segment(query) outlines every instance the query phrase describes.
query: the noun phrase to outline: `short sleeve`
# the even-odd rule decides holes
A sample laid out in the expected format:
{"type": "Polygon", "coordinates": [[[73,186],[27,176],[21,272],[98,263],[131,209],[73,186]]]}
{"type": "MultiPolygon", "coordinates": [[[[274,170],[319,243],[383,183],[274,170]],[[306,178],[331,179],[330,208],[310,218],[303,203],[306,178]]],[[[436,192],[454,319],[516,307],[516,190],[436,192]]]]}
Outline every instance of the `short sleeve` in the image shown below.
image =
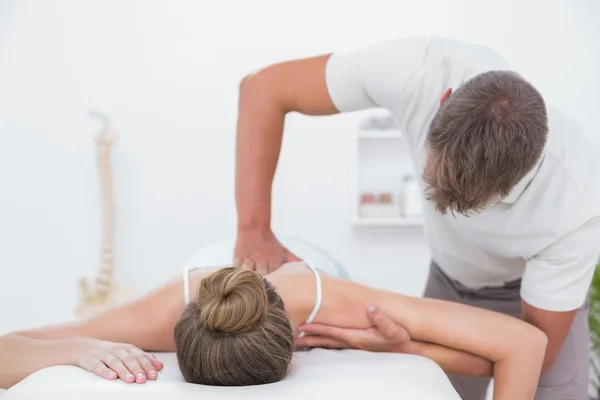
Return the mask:
{"type": "Polygon", "coordinates": [[[580,307],[584,304],[600,254],[600,217],[596,217],[561,239],[528,261],[522,281],[521,296],[524,301],[533,306],[544,310],[560,312],[573,310],[580,307]]]}
{"type": "Polygon", "coordinates": [[[424,134],[433,116],[439,107],[441,96],[450,87],[456,88],[466,79],[480,72],[502,66],[502,60],[490,49],[468,43],[434,36],[396,39],[345,52],[333,53],[328,60],[326,70],[326,83],[331,100],[339,112],[348,112],[373,108],[386,108],[393,114],[401,130],[411,139],[424,134]]]}
{"type": "Polygon", "coordinates": [[[342,112],[355,111],[375,107],[390,108],[401,95],[402,87],[409,83],[409,79],[419,64],[423,64],[423,58],[429,42],[422,38],[410,38],[384,42],[350,51],[334,53],[328,60],[326,72],[326,81],[330,96],[337,109],[342,112]]]}

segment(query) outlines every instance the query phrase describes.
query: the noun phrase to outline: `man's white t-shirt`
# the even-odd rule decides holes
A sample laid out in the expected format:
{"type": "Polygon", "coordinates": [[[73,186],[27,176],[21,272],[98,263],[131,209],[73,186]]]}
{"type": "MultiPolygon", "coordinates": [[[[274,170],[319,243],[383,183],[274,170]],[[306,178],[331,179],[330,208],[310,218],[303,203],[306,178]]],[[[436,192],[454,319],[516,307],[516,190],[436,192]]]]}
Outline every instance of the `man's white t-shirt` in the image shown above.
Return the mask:
{"type": "MultiPolygon", "coordinates": [[[[600,251],[600,153],[571,119],[555,109],[548,107],[549,135],[544,155],[537,165],[511,192],[505,199],[470,217],[438,213],[430,202],[424,200],[425,231],[433,259],[448,276],[471,288],[494,287],[522,278],[521,297],[532,306],[551,311],[564,311],[576,309],[584,303],[600,251]]],[[[332,53],[327,65],[326,80],[330,96],[338,111],[344,112],[383,107],[392,113],[410,148],[415,168],[419,175],[425,163],[425,150],[428,127],[439,106],[441,96],[447,88],[458,88],[462,83],[480,73],[491,70],[511,70],[510,65],[491,49],[478,45],[437,37],[394,40],[347,52],[332,53]]]]}

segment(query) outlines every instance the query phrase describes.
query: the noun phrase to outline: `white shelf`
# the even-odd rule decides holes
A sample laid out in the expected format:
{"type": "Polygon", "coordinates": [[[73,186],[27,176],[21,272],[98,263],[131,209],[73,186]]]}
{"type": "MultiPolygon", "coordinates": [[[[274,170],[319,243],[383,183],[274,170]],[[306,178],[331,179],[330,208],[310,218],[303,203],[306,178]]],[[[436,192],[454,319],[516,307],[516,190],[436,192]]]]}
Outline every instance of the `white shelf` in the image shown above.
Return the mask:
{"type": "Polygon", "coordinates": [[[358,138],[361,139],[402,139],[402,135],[400,131],[392,129],[386,130],[378,130],[372,129],[374,130],[363,130],[359,131],[358,138]]]}
{"type": "Polygon", "coordinates": [[[358,226],[374,226],[372,227],[381,226],[423,226],[423,218],[403,218],[405,217],[397,218],[357,218],[352,221],[353,225],[358,226]]]}
{"type": "Polygon", "coordinates": [[[350,222],[354,227],[391,228],[418,228],[424,226],[423,218],[419,217],[414,218],[395,216],[401,213],[387,213],[382,210],[378,212],[369,212],[361,213],[360,197],[362,192],[377,193],[389,193],[395,196],[399,195],[398,191],[402,189],[402,180],[404,175],[411,174],[413,168],[408,150],[402,132],[396,128],[388,129],[360,129],[356,134],[357,155],[356,166],[356,182],[355,213],[350,216],[350,222]]]}

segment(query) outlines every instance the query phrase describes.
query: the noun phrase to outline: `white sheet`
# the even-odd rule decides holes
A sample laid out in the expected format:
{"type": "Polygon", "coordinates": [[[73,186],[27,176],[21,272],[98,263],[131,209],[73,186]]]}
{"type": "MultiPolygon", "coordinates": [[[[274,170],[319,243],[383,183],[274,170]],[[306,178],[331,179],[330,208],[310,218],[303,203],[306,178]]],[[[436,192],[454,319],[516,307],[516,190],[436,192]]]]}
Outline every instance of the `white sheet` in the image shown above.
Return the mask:
{"type": "Polygon", "coordinates": [[[343,351],[315,349],[308,352],[295,353],[289,375],[282,381],[275,384],[245,387],[212,387],[186,383],[179,371],[175,355],[171,353],[158,353],[154,355],[166,364],[157,381],[150,381],[144,384],[126,384],[121,381],[108,381],[75,367],[62,366],[43,369],[25,379],[2,395],[2,400],[59,399],[101,400],[172,399],[193,400],[234,399],[328,399],[361,398],[365,400],[380,399],[433,400],[461,400],[442,370],[432,361],[422,357],[397,354],[372,353],[350,350],[343,351]]]}

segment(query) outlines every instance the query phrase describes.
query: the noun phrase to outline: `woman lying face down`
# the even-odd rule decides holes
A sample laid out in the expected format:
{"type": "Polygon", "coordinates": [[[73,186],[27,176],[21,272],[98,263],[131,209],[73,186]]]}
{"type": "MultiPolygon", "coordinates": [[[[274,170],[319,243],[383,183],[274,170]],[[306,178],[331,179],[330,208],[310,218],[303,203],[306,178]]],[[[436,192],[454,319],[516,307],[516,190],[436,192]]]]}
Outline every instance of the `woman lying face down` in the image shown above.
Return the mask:
{"type": "Polygon", "coordinates": [[[175,326],[175,341],[180,369],[187,381],[204,384],[233,386],[271,383],[283,379],[288,371],[294,349],[294,336],[299,325],[306,321],[348,328],[364,329],[372,325],[365,311],[370,304],[374,304],[391,316],[394,321],[406,329],[413,340],[407,340],[399,350],[420,354],[433,359],[448,372],[477,375],[495,375],[496,398],[525,399],[533,398],[544,354],[546,338],[537,328],[511,317],[468,306],[438,300],[417,298],[371,288],[324,274],[302,262],[286,264],[265,278],[254,272],[231,268],[224,268],[215,272],[196,270],[192,274],[208,274],[202,278],[192,278],[193,295],[175,326]]]}
{"type": "MultiPolygon", "coordinates": [[[[9,387],[40,368],[63,364],[78,365],[108,379],[116,379],[113,370],[123,381],[143,383],[147,379],[156,379],[151,357],[142,351],[176,352],[182,374],[188,382],[212,385],[242,386],[276,382],[284,378],[290,366],[297,328],[307,321],[344,328],[366,329],[374,326],[365,310],[373,304],[409,334],[401,346],[384,346],[384,351],[412,353],[430,358],[448,373],[495,377],[494,400],[533,399],[546,347],[546,336],[535,327],[513,317],[452,302],[409,296],[373,288],[320,273],[303,262],[286,263],[264,278],[255,272],[233,268],[197,269],[182,278],[175,279],[134,302],[107,311],[82,322],[56,325],[10,334],[0,338],[0,387],[9,387]]],[[[366,350],[377,347],[365,345],[366,350]]]]}

